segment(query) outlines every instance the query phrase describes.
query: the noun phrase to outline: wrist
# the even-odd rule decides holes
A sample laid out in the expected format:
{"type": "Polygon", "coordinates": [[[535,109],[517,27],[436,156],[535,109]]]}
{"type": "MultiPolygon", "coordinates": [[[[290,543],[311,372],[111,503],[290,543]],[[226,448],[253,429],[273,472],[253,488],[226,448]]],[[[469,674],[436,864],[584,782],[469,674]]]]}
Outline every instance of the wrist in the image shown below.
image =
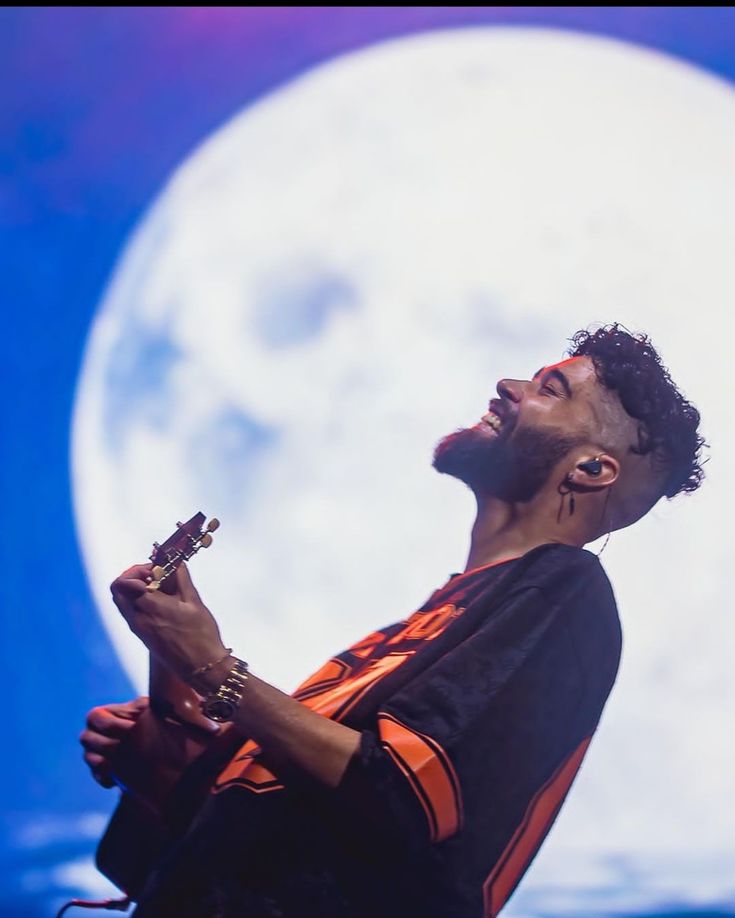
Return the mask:
{"type": "Polygon", "coordinates": [[[248,664],[244,661],[234,657],[234,664],[225,676],[223,681],[216,690],[208,694],[202,702],[201,708],[204,716],[219,723],[231,721],[235,718],[238,709],[249,678],[248,664]]]}
{"type": "Polygon", "coordinates": [[[219,659],[209,668],[204,672],[199,672],[191,676],[188,681],[192,688],[201,696],[206,696],[215,692],[222,684],[234,666],[237,659],[228,651],[226,655],[219,659]]]}

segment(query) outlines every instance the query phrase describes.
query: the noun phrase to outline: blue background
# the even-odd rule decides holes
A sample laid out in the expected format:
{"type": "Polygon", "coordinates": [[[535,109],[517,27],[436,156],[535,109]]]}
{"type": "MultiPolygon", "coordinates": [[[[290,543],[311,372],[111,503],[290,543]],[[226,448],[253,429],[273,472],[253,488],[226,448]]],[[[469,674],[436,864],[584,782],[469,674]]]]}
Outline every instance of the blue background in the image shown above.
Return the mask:
{"type": "Polygon", "coordinates": [[[674,54],[731,81],[735,76],[735,10],[731,8],[584,7],[288,8],[69,9],[11,8],[0,11],[2,99],[0,106],[1,231],[0,272],[3,281],[4,395],[1,471],[5,520],[1,535],[4,572],[0,581],[3,634],[0,665],[9,698],[4,719],[4,755],[0,771],[3,823],[0,839],[0,915],[47,915],[75,890],[49,878],[48,867],[93,851],[96,827],[75,824],[80,812],[108,812],[115,800],[88,778],[77,739],[87,709],[103,701],[126,700],[135,694],[100,623],[82,569],[71,502],[69,463],[70,418],[86,335],[107,280],[126,239],[171,172],[203,138],[254,99],[323,60],[386,38],[430,29],[483,24],[545,25],[611,36],[674,54]]]}

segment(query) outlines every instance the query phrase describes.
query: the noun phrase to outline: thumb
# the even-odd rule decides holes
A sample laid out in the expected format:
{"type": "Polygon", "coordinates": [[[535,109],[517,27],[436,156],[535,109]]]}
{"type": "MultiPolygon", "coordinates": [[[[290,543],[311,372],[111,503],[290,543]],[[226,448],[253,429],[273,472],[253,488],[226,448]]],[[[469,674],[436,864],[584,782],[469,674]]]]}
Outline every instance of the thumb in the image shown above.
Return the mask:
{"type": "Polygon", "coordinates": [[[127,599],[134,600],[147,592],[147,586],[145,581],[131,578],[132,577],[120,577],[113,582],[110,588],[114,599],[122,598],[127,599]]]}
{"type": "Polygon", "coordinates": [[[148,706],[150,700],[145,695],[132,700],[117,704],[109,704],[105,706],[107,711],[116,717],[131,720],[136,720],[148,706]]]}
{"type": "Polygon", "coordinates": [[[135,710],[140,711],[145,710],[149,705],[149,696],[140,696],[132,701],[131,703],[135,710]]]}

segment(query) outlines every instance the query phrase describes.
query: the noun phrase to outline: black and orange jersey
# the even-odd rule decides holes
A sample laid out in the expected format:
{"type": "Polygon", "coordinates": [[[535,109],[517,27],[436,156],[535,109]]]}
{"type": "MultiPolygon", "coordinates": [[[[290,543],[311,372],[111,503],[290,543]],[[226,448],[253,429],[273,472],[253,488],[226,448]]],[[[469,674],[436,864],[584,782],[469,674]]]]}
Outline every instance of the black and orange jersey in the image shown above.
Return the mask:
{"type": "Polygon", "coordinates": [[[207,799],[151,876],[135,914],[139,917],[170,915],[215,918],[373,918],[495,918],[522,877],[552,824],[582,762],[616,676],[621,652],[621,631],[612,588],[595,555],[571,546],[548,544],[519,557],[453,576],[407,619],[375,631],[325,663],[292,694],[304,704],[361,732],[360,746],[337,789],[325,788],[303,775],[279,772],[256,743],[248,739],[213,777],[207,799]]]}

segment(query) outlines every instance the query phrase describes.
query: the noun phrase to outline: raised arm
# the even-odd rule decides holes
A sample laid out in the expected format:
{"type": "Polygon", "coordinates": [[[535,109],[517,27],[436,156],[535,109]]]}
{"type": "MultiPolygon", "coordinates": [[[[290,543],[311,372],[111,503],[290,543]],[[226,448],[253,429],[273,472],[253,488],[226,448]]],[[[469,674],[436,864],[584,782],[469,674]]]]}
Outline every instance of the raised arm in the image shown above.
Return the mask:
{"type": "MultiPolygon", "coordinates": [[[[132,629],[158,659],[164,662],[176,675],[203,695],[217,689],[235,662],[226,652],[216,622],[196,591],[184,564],[175,572],[175,592],[149,591],[145,580],[151,565],[137,565],[124,573],[111,586],[113,598],[132,629]],[[198,678],[192,675],[212,660],[220,662],[198,678]]],[[[289,771],[303,773],[327,786],[336,787],[359,745],[360,733],[314,712],[270,684],[250,674],[233,725],[238,732],[260,744],[272,762],[289,771]]]]}

